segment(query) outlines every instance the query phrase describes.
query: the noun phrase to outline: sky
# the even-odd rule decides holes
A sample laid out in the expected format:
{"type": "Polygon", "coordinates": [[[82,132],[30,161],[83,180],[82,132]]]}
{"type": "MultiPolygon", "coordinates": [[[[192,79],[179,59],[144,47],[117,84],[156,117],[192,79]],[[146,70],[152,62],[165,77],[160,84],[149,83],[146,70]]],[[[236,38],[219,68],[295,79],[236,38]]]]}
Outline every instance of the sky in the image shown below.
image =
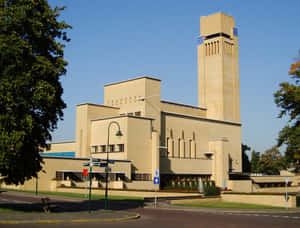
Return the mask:
{"type": "Polygon", "coordinates": [[[61,14],[58,20],[63,20],[74,27],[67,32],[71,40],[65,48],[65,58],[68,62],[67,74],[60,79],[64,90],[63,98],[68,107],[64,111],[64,119],[58,123],[58,127],[52,134],[52,142],[71,141],[75,140],[76,105],[82,103],[90,103],[103,104],[103,85],[144,75],[160,78],[162,82],[161,92],[163,100],[168,100],[197,106],[197,76],[197,37],[200,32],[200,17],[220,12],[233,16],[239,32],[239,48],[240,92],[242,135],[242,142],[259,152],[263,152],[276,144],[276,139],[281,128],[287,123],[287,119],[278,119],[279,109],[275,104],[273,95],[279,88],[279,84],[290,79],[288,73],[291,63],[295,62],[300,48],[300,12],[300,0],[294,0],[285,1],[279,0],[226,1],[176,0],[112,0],[108,1],[96,0],[48,0],[51,6],[68,6],[61,14]]]}

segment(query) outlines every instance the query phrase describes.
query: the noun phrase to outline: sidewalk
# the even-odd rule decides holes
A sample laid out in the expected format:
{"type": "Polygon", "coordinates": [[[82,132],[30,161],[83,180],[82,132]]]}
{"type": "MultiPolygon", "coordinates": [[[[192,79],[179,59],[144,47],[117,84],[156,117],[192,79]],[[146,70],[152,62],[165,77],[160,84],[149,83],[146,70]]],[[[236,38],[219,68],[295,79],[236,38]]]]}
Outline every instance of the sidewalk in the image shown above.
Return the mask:
{"type": "MultiPolygon", "coordinates": [[[[296,213],[300,215],[300,208],[280,209],[247,209],[227,208],[217,208],[197,207],[193,207],[176,205],[164,202],[158,202],[156,206],[156,207],[160,209],[173,210],[193,211],[197,212],[214,213],[248,213],[246,214],[253,213],[263,213],[267,214],[270,213],[283,214],[296,213]]],[[[144,207],[147,208],[154,208],[155,206],[153,202],[149,203],[146,203],[144,207]]]]}

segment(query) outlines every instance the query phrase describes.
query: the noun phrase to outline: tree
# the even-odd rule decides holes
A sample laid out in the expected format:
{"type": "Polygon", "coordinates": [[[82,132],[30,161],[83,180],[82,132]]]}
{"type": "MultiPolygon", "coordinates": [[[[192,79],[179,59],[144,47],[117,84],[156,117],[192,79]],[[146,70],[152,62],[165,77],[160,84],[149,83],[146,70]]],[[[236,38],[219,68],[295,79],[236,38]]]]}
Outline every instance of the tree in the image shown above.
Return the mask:
{"type": "Polygon", "coordinates": [[[258,164],[260,159],[260,153],[255,151],[256,150],[252,150],[251,159],[251,172],[253,173],[257,173],[259,172],[259,168],[258,164]]]}
{"type": "Polygon", "coordinates": [[[276,104],[281,110],[279,116],[281,119],[284,115],[289,117],[288,123],[279,133],[278,142],[277,146],[280,146],[284,144],[287,146],[285,154],[288,162],[295,164],[296,172],[300,172],[300,83],[300,50],[297,62],[291,65],[290,69],[289,74],[294,81],[290,83],[288,82],[284,82],[280,84],[280,88],[274,95],[276,104]]]}
{"type": "Polygon", "coordinates": [[[284,158],[281,154],[277,147],[272,147],[272,148],[267,150],[262,154],[258,164],[259,167],[259,171],[265,174],[272,175],[276,175],[280,174],[280,170],[282,170],[286,168],[287,166],[286,162],[284,158]]]}
{"type": "Polygon", "coordinates": [[[250,151],[251,149],[248,145],[244,144],[242,144],[242,171],[245,172],[249,172],[247,173],[251,172],[251,167],[248,155],[247,156],[246,151],[250,151]]]}
{"type": "Polygon", "coordinates": [[[0,173],[7,184],[23,184],[24,181],[37,176],[37,172],[42,169],[41,163],[42,159],[39,154],[41,148],[47,147],[46,141],[51,139],[50,133],[57,127],[57,121],[63,117],[63,110],[66,106],[61,97],[63,91],[59,78],[66,73],[66,67],[67,63],[63,58],[64,50],[64,43],[69,41],[65,29],[72,28],[63,21],[59,22],[57,19],[64,7],[60,8],[56,7],[52,9],[46,0],[1,0],[0,7],[0,173]]]}

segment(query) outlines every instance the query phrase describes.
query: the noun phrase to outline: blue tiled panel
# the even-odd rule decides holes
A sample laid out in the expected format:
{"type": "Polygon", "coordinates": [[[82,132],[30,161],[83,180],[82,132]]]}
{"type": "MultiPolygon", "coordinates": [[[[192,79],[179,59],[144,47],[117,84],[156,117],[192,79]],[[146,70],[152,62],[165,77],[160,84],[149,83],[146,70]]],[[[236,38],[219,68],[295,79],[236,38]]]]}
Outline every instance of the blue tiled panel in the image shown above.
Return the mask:
{"type": "Polygon", "coordinates": [[[42,153],[39,155],[44,156],[49,156],[64,157],[75,157],[75,152],[59,152],[55,153],[42,153]]]}

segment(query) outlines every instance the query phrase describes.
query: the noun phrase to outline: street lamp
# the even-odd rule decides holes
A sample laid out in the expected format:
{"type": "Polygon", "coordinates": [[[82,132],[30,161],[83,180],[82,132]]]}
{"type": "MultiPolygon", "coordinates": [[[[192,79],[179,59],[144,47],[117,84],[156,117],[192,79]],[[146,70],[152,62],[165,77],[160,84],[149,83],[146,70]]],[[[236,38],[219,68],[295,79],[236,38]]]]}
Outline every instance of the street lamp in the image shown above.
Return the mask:
{"type": "Polygon", "coordinates": [[[109,165],[109,140],[110,132],[110,128],[112,124],[116,124],[118,128],[118,130],[116,134],[116,136],[122,136],[122,134],[120,130],[120,126],[118,122],[114,121],[113,121],[109,123],[108,127],[107,144],[107,166],[105,172],[106,170],[106,175],[105,180],[106,184],[105,191],[105,206],[104,210],[107,210],[108,208],[108,181],[109,165]]]}

